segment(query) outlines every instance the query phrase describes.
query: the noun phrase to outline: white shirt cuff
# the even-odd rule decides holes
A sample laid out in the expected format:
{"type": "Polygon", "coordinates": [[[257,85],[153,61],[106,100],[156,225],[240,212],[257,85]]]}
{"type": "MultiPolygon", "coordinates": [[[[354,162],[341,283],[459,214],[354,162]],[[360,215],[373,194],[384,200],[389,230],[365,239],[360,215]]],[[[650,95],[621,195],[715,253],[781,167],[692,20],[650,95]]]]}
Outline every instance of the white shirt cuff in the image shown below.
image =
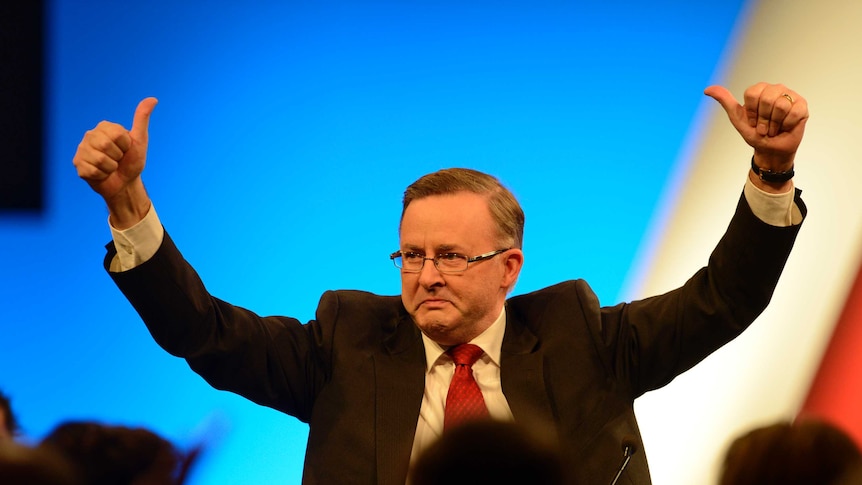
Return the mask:
{"type": "Polygon", "coordinates": [[[802,214],[794,200],[795,190],[793,187],[787,192],[779,194],[768,193],[760,189],[753,184],[747,174],[744,190],[744,195],[753,213],[765,223],[775,226],[784,227],[801,223],[802,219],[802,214]]]}
{"type": "Polygon", "coordinates": [[[147,261],[157,252],[164,238],[164,229],[152,204],[150,209],[145,217],[135,225],[122,231],[111,226],[112,237],[117,251],[117,256],[111,261],[109,270],[113,272],[127,271],[147,261]]]}

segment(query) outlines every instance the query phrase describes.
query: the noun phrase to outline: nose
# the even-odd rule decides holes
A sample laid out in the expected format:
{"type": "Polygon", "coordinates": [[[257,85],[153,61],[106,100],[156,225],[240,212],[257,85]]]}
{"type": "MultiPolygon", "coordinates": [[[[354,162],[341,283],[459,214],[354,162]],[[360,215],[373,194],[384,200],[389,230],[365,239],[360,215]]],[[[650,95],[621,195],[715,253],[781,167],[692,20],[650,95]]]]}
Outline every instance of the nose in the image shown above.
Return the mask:
{"type": "Polygon", "coordinates": [[[428,258],[424,263],[422,268],[419,273],[419,278],[418,280],[419,284],[426,288],[430,288],[436,286],[442,286],[445,282],[445,281],[431,258],[428,258]]]}

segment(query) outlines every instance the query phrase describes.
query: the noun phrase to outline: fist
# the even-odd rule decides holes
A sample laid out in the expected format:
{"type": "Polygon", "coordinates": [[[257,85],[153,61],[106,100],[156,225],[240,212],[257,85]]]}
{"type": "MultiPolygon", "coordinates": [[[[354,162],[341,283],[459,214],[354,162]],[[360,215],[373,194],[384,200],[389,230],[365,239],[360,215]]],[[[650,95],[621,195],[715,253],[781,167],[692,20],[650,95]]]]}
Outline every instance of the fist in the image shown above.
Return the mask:
{"type": "Polygon", "coordinates": [[[73,163],[80,178],[86,181],[94,191],[102,196],[106,201],[110,201],[132,184],[138,181],[145,166],[148,140],[148,125],[151,114],[157,103],[156,98],[146,98],[139,103],[135,112],[131,129],[127,130],[121,125],[103,120],[94,128],[86,132],[73,158],[73,163]]]}

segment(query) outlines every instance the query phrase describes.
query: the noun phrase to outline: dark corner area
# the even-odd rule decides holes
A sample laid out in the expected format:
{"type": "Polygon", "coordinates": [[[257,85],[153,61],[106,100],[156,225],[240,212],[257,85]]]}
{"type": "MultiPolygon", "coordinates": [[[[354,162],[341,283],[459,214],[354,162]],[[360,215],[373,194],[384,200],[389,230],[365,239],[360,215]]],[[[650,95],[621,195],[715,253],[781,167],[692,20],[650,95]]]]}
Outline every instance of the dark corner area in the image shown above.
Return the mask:
{"type": "Polygon", "coordinates": [[[44,28],[44,0],[17,0],[8,2],[0,2],[0,148],[0,213],[12,211],[40,212],[44,207],[43,114],[44,28]]]}

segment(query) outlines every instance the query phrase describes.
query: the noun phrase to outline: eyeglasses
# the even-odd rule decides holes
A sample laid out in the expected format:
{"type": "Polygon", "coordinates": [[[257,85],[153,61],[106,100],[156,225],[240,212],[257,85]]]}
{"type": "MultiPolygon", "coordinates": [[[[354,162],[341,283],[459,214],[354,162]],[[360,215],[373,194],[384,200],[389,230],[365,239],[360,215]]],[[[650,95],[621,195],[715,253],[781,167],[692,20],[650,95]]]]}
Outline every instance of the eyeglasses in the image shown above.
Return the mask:
{"type": "Polygon", "coordinates": [[[445,253],[436,255],[432,258],[425,257],[425,255],[417,252],[401,251],[397,251],[391,254],[390,257],[396,267],[407,273],[417,273],[421,271],[426,260],[431,260],[439,272],[445,274],[460,273],[466,271],[471,263],[489,259],[513,248],[506,248],[493,251],[473,257],[469,257],[458,253],[445,253]]]}

